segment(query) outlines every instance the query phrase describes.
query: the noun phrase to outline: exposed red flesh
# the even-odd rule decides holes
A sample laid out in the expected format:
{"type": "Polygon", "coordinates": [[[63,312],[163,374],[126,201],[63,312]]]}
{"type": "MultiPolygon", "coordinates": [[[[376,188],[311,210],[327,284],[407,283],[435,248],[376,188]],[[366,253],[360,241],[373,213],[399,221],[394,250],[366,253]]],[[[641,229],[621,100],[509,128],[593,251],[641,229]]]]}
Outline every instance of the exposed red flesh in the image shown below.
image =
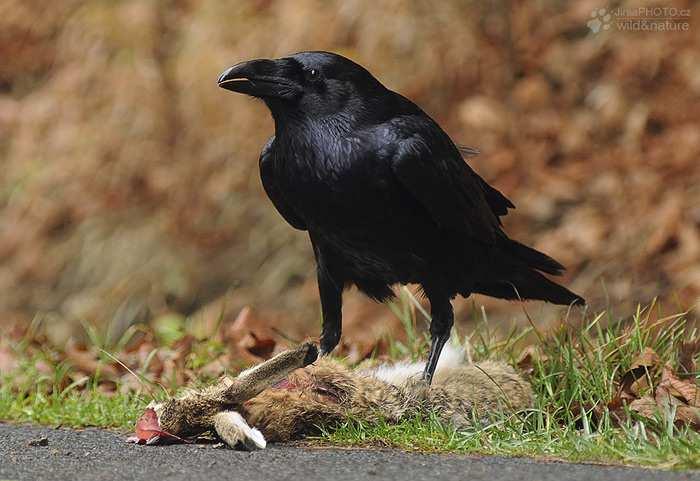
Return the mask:
{"type": "Polygon", "coordinates": [[[288,390],[293,390],[297,388],[298,386],[294,384],[287,379],[285,378],[272,386],[273,389],[288,390]]]}
{"type": "Polygon", "coordinates": [[[157,437],[159,441],[167,441],[171,442],[176,441],[185,443],[189,442],[187,440],[175,435],[161,429],[157,414],[153,408],[147,408],[143,415],[137,420],[135,430],[135,435],[128,438],[127,441],[145,445],[149,441],[157,437]]]}

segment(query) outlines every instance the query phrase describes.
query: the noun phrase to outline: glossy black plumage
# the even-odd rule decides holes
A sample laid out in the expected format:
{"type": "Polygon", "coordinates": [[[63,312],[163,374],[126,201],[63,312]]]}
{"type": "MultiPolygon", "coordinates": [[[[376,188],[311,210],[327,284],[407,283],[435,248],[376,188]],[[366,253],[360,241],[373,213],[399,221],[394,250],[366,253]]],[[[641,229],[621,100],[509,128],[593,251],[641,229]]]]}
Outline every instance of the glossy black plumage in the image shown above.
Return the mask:
{"type": "Polygon", "coordinates": [[[219,77],[220,87],[261,98],[268,105],[275,122],[275,134],[264,147],[259,161],[263,186],[278,211],[294,228],[308,231],[315,254],[323,315],[322,350],[325,354],[334,348],[340,339],[342,290],[351,283],[379,302],[393,296],[392,284],[420,283],[431,304],[433,341],[425,376],[429,382],[453,321],[451,298],[479,293],[506,299],[539,299],[559,304],[583,303],[583,299],[541,274],[560,274],[564,267],[548,256],[508,238],[501,227],[500,216],[506,215],[513,203],[473,172],[447,134],[426,114],[409,100],[387,89],[364,68],[343,57],[328,52],[305,52],[277,60],[255,60],[233,66],[219,77]]]}

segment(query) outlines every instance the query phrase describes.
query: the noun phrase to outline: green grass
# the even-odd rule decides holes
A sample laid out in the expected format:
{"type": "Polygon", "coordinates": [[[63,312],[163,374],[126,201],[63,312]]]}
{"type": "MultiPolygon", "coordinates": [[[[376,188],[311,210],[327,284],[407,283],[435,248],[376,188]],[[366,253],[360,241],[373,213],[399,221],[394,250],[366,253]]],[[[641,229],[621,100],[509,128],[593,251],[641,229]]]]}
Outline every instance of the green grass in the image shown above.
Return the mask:
{"type": "Polygon", "coordinates": [[[101,390],[99,386],[100,377],[99,370],[93,377],[79,376],[71,376],[73,369],[68,361],[58,361],[59,355],[52,349],[33,350],[29,349],[31,334],[15,346],[16,352],[26,354],[19,359],[20,365],[15,375],[0,379],[0,420],[23,423],[32,423],[79,428],[90,426],[110,428],[131,429],[150,399],[139,393],[108,393],[101,390]],[[36,367],[40,365],[45,366],[42,370],[36,367]]]}
{"type": "MultiPolygon", "coordinates": [[[[346,446],[379,446],[421,451],[543,457],[575,461],[617,463],[679,469],[700,468],[700,435],[689,427],[675,424],[673,411],[661,413],[653,420],[626,411],[621,420],[608,410],[607,404],[616,394],[620,377],[629,370],[636,356],[647,347],[654,349],[663,364],[677,365],[680,343],[698,337],[682,314],[663,318],[658,307],[651,306],[626,319],[615,319],[607,311],[590,318],[568,319],[558,328],[547,333],[521,328],[499,335],[490,332],[486,321],[474,329],[468,341],[473,359],[497,358],[516,364],[527,345],[535,349],[530,366],[530,378],[536,397],[534,409],[509,417],[491,417],[489,423],[477,422],[471,429],[457,430],[430,417],[410,419],[398,424],[381,423],[369,424],[360,420],[350,420],[332,429],[327,427],[314,442],[346,446]]],[[[70,367],[57,363],[54,376],[42,376],[31,371],[36,359],[26,361],[25,379],[22,383],[7,378],[0,389],[0,419],[75,427],[92,426],[130,430],[150,398],[136,394],[102,394],[95,379],[88,379],[65,386],[65,373],[70,367]]],[[[401,299],[392,307],[403,323],[406,333],[404,342],[390,341],[389,354],[395,358],[424,358],[427,347],[426,336],[416,326],[425,315],[416,305],[415,300],[405,291],[401,299]]],[[[196,365],[203,364],[207,359],[198,359],[196,365]]]]}
{"type": "MultiPolygon", "coordinates": [[[[499,358],[515,364],[521,357],[529,338],[534,337],[537,355],[533,356],[530,379],[536,396],[535,409],[517,416],[493,417],[488,424],[475,422],[475,427],[467,430],[456,430],[432,418],[407,420],[398,424],[368,424],[358,420],[350,420],[332,429],[325,429],[320,439],[342,446],[380,446],[423,451],[540,457],[577,461],[638,465],[679,469],[700,468],[700,435],[689,427],[674,424],[674,412],[661,413],[656,419],[647,419],[627,411],[620,421],[607,409],[607,402],[616,395],[619,377],[629,370],[635,358],[647,347],[654,349],[663,363],[676,364],[680,343],[698,337],[682,314],[665,317],[654,306],[638,310],[630,319],[615,320],[606,311],[586,322],[569,319],[553,332],[542,333],[533,328],[528,330],[516,329],[497,340],[484,324],[468,339],[474,359],[499,358]]],[[[396,307],[395,312],[400,315],[408,334],[408,345],[395,343],[390,350],[405,355],[410,351],[425,353],[428,339],[415,334],[416,318],[410,309],[396,307]]]]}
{"type": "Polygon", "coordinates": [[[139,395],[131,394],[120,394],[112,396],[108,396],[96,390],[81,392],[75,391],[64,395],[56,394],[47,395],[39,392],[17,396],[5,388],[0,388],[0,419],[16,422],[37,423],[46,425],[79,428],[91,426],[109,428],[114,428],[127,431],[133,428],[135,421],[142,413],[148,401],[139,395]]]}
{"type": "Polygon", "coordinates": [[[700,468],[700,435],[687,429],[676,430],[672,433],[645,439],[635,428],[604,429],[588,434],[569,426],[554,426],[542,413],[531,413],[523,419],[507,419],[474,429],[458,431],[443,425],[434,419],[410,419],[394,426],[386,423],[370,425],[357,421],[349,421],[332,432],[326,432],[321,439],[332,444],[346,446],[376,446],[445,453],[480,454],[508,456],[526,456],[584,462],[616,463],[678,469],[700,468]]]}

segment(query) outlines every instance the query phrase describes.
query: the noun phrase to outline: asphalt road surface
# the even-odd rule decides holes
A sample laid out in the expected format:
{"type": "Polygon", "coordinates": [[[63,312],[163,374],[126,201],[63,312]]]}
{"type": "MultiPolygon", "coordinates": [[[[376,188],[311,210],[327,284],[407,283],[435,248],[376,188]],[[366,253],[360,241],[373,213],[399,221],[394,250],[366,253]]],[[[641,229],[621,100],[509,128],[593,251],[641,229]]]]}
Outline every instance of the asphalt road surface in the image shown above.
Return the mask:
{"type": "Polygon", "coordinates": [[[285,480],[308,481],[346,481],[394,479],[399,480],[424,479],[434,481],[450,481],[454,480],[485,481],[515,480],[534,481],[590,480],[601,481],[700,480],[700,472],[675,472],[538,461],[492,457],[475,457],[408,453],[391,450],[324,449],[293,446],[272,446],[265,450],[251,453],[241,452],[204,445],[138,446],[124,442],[125,436],[114,432],[92,429],[79,431],[32,426],[0,425],[0,481],[13,480],[79,480],[217,481],[221,480],[264,481],[285,480]]]}

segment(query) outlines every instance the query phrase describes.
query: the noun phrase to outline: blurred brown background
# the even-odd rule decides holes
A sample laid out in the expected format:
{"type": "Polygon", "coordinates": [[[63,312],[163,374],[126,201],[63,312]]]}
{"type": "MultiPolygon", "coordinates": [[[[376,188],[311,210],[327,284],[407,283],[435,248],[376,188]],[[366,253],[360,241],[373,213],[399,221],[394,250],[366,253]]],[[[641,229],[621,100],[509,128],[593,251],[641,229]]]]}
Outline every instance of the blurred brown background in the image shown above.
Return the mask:
{"type": "MultiPolygon", "coordinates": [[[[505,220],[508,233],[554,256],[569,268],[564,283],[588,298],[595,309],[609,306],[622,315],[658,296],[669,310],[697,308],[700,280],[700,7],[690,2],[581,2],[371,1],[246,1],[192,0],[72,1],[2,0],[0,12],[0,325],[41,316],[55,320],[50,334],[61,340],[83,320],[120,332],[129,324],[168,314],[208,320],[234,316],[247,304],[269,323],[293,338],[318,333],[319,311],[311,252],[305,235],[286,225],[262,192],[257,169],[258,152],[274,127],[263,104],[217,89],[216,78],[223,69],[243,59],[280,56],[302,50],[333,50],[364,64],[389,87],[413,99],[446,128],[456,142],[479,148],[483,154],[469,161],[477,171],[512,199],[518,208],[505,220]],[[689,32],[622,32],[614,26],[595,34],[586,26],[595,8],[648,5],[691,8],[689,32]]],[[[392,327],[392,312],[353,293],[346,294],[346,342],[392,327]]],[[[491,319],[521,319],[519,305],[478,297],[459,305],[462,320],[484,304],[491,319]]],[[[540,320],[561,312],[532,302],[527,309],[540,320]]]]}

